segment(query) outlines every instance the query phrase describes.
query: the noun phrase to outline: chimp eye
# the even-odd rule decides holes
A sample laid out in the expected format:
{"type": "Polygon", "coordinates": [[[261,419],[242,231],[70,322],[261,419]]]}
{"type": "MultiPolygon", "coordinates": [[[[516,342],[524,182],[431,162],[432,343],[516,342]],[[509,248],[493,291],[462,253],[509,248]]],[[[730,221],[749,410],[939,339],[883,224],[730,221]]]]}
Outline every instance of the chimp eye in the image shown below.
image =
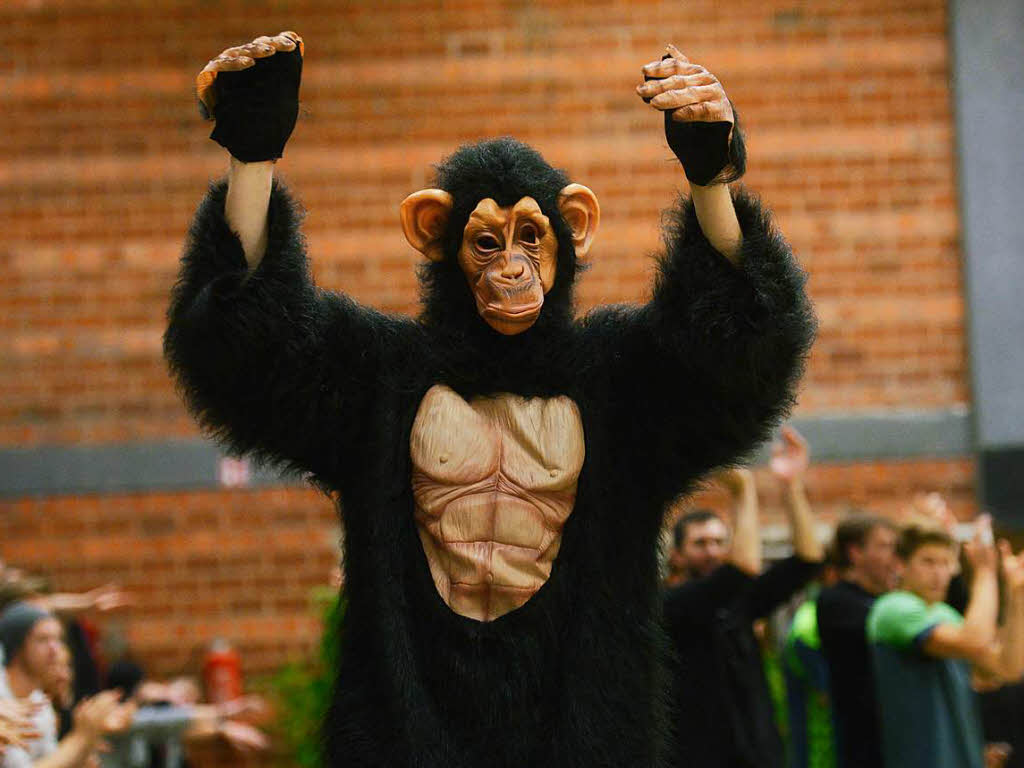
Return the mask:
{"type": "Polygon", "coordinates": [[[500,249],[501,245],[497,238],[492,235],[487,233],[483,233],[476,238],[475,245],[478,251],[485,252],[492,252],[500,249]]]}
{"type": "Polygon", "coordinates": [[[519,233],[519,238],[522,243],[529,245],[536,245],[538,242],[538,235],[536,227],[532,224],[528,223],[522,226],[519,233]]]}

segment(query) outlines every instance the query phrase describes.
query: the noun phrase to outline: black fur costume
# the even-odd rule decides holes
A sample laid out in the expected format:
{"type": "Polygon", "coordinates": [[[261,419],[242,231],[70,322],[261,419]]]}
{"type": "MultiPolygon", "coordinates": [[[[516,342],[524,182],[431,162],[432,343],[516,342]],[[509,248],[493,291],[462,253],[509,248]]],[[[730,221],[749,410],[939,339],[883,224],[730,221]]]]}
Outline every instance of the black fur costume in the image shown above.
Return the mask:
{"type": "Polygon", "coordinates": [[[548,766],[659,766],[664,752],[663,644],[659,626],[657,544],[665,505],[713,467],[737,461],[765,439],[789,408],[815,328],[801,270],[756,199],[740,189],[732,192],[743,234],[742,268],[734,268],[703,236],[691,201],[682,199],[667,216],[666,247],[652,301],[643,306],[603,307],[575,320],[572,295],[576,266],[570,234],[554,203],[567,179],[526,146],[504,139],[462,148],[440,166],[438,184],[456,198],[446,237],[446,260],[421,268],[423,311],[419,319],[385,315],[312,285],[295,206],[280,183],[271,192],[267,254],[252,275],[224,216],[225,183],[213,184],[192,225],[165,339],[165,352],[195,415],[230,450],[313,475],[319,486],[339,492],[346,532],[345,586],[348,602],[339,679],[325,731],[327,761],[330,766],[413,766],[454,768],[548,766]],[[550,580],[523,607],[485,624],[453,613],[436,591],[414,521],[409,435],[423,393],[438,382],[467,397],[505,392],[528,396],[568,395],[580,406],[587,456],[550,580]],[[480,318],[455,257],[468,213],[483,196],[508,206],[529,193],[555,226],[560,246],[557,278],[535,326],[517,336],[501,336],[480,318]]]}

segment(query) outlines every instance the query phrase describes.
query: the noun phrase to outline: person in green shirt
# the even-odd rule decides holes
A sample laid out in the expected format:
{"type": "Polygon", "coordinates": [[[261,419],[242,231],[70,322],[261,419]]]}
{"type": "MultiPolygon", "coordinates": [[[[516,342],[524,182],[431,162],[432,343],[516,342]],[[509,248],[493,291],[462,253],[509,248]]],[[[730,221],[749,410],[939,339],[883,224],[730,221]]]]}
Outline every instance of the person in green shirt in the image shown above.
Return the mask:
{"type": "Polygon", "coordinates": [[[828,668],[822,652],[817,622],[816,600],[812,598],[803,603],[796,612],[788,632],[783,653],[784,668],[790,724],[789,768],[834,768],[837,764],[828,668]]]}
{"type": "Polygon", "coordinates": [[[956,546],[947,532],[913,525],[902,531],[896,552],[904,567],[902,588],[877,599],[868,617],[867,636],[872,649],[882,726],[884,764],[890,768],[984,768],[984,746],[977,700],[970,684],[969,663],[1005,679],[1013,679],[1022,673],[1020,589],[1014,587],[1003,636],[997,636],[999,597],[996,550],[993,544],[990,519],[979,518],[975,539],[964,547],[973,576],[970,600],[963,616],[943,601],[955,568],[956,546]]]}

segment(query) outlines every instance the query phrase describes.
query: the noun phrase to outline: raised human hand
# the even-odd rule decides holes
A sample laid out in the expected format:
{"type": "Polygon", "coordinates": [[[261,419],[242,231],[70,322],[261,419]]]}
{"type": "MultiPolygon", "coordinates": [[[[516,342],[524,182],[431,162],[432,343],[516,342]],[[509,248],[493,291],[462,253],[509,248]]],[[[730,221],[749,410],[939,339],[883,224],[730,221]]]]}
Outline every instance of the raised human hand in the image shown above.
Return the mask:
{"type": "Polygon", "coordinates": [[[265,750],[269,745],[269,741],[264,733],[258,729],[246,723],[234,720],[226,720],[219,725],[219,732],[233,748],[242,753],[265,750]]]}
{"type": "Polygon", "coordinates": [[[108,712],[102,724],[102,734],[109,735],[120,733],[128,729],[131,725],[137,711],[137,705],[133,702],[120,703],[108,712]]]}
{"type": "Polygon", "coordinates": [[[673,45],[669,45],[663,59],[645,64],[641,72],[646,81],[637,87],[637,94],[654,108],[663,112],[666,141],[683,166],[687,178],[694,184],[706,186],[716,183],[727,183],[739,179],[745,171],[746,151],[736,112],[718,79],[704,67],[691,61],[673,45]]]}
{"type": "Polygon", "coordinates": [[[1013,750],[1012,746],[1005,742],[997,742],[993,743],[986,743],[984,749],[984,764],[985,768],[1003,768],[1007,761],[1013,750]]]}
{"type": "Polygon", "coordinates": [[[712,480],[723,487],[734,497],[740,496],[746,489],[754,487],[755,483],[755,479],[753,473],[748,469],[744,467],[726,467],[715,472],[712,476],[712,480]]]}
{"type": "Polygon", "coordinates": [[[84,593],[88,606],[102,612],[110,611],[132,605],[133,601],[132,596],[123,590],[119,585],[110,583],[84,593]]]}
{"type": "Polygon", "coordinates": [[[247,44],[228,48],[208,63],[196,78],[196,89],[203,118],[216,120],[216,124],[210,138],[225,147],[234,157],[243,162],[258,162],[282,157],[284,147],[293,130],[298,114],[298,98],[304,51],[302,37],[287,30],[274,37],[262,36],[247,44]]]}
{"type": "Polygon", "coordinates": [[[116,690],[106,690],[81,701],[74,710],[73,716],[74,726],[84,737],[94,742],[102,737],[123,731],[131,725],[137,707],[132,703],[120,703],[121,692],[116,690]]]}
{"type": "Polygon", "coordinates": [[[803,478],[809,466],[810,454],[808,443],[798,431],[791,426],[787,425],[782,427],[780,434],[780,440],[773,444],[770,465],[771,471],[776,477],[785,482],[792,482],[803,478]]]}
{"type": "Polygon", "coordinates": [[[936,492],[930,493],[919,493],[914,496],[911,503],[903,512],[903,517],[908,521],[919,521],[938,526],[954,537],[956,530],[957,520],[945,499],[942,495],[936,492]]]}
{"type": "Polygon", "coordinates": [[[975,525],[975,534],[972,540],[964,545],[964,552],[975,573],[982,571],[995,571],[997,561],[995,544],[993,538],[991,517],[986,514],[978,515],[975,525]]]}
{"type": "Polygon", "coordinates": [[[1005,539],[1000,539],[998,543],[1003,576],[1006,587],[1024,596],[1024,548],[1014,556],[1010,543],[1005,539]]]}
{"type": "Polygon", "coordinates": [[[104,723],[107,718],[118,706],[119,696],[118,691],[103,691],[93,696],[82,700],[75,708],[73,712],[74,729],[91,741],[95,742],[104,732],[104,723]]]}

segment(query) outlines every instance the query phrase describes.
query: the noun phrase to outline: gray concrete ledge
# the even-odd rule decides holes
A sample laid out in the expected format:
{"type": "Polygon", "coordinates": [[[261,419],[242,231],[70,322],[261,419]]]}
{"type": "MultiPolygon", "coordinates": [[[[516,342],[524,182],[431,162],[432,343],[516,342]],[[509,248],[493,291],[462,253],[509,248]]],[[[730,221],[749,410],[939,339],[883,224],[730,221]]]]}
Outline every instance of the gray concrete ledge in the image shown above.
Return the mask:
{"type": "MultiPolygon", "coordinates": [[[[272,472],[253,469],[248,463],[229,460],[209,441],[195,440],[79,446],[47,445],[25,449],[15,448],[0,449],[0,497],[45,496],[69,494],[252,487],[305,484],[301,477],[283,478],[272,472]]],[[[970,415],[967,409],[886,412],[825,415],[793,420],[797,428],[809,439],[816,462],[843,462],[870,459],[900,459],[929,456],[950,457],[972,454],[970,415]]],[[[767,445],[761,452],[762,459],[768,456],[767,445]]]]}

